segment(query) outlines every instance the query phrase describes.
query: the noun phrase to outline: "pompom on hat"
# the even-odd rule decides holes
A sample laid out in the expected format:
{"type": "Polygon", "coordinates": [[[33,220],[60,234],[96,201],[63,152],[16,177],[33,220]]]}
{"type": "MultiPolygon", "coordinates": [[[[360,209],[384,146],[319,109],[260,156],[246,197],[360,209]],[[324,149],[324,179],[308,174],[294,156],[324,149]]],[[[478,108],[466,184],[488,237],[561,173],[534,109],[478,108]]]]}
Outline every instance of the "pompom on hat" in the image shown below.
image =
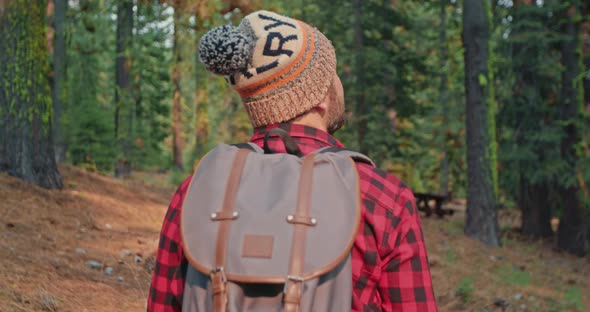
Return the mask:
{"type": "Polygon", "coordinates": [[[253,126],[256,127],[288,121],[310,110],[319,104],[325,97],[336,73],[336,56],[334,48],[331,43],[322,33],[303,22],[268,11],[257,11],[246,16],[238,26],[226,25],[213,28],[202,37],[199,43],[199,59],[211,73],[225,76],[233,89],[239,93],[253,126]]]}

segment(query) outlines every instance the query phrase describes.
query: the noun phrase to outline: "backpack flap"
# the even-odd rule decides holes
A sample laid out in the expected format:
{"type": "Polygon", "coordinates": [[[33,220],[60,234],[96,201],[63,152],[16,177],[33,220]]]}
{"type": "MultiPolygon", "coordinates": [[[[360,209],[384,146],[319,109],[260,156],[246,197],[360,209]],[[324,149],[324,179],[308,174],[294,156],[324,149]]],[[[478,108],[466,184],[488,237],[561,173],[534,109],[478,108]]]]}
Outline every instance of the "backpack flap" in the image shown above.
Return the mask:
{"type": "Polygon", "coordinates": [[[336,153],[340,155],[347,156],[353,159],[355,162],[362,163],[375,167],[375,163],[367,156],[361,153],[354,151],[342,148],[335,146],[327,146],[329,147],[320,148],[314,152],[318,154],[329,153],[336,153]]]}
{"type": "Polygon", "coordinates": [[[219,250],[219,234],[227,235],[223,272],[226,280],[245,283],[285,283],[290,272],[295,228],[305,225],[304,245],[299,247],[299,252],[303,249],[301,276],[290,277],[306,280],[320,276],[334,269],[349,256],[360,222],[360,191],[357,172],[352,159],[331,153],[313,155],[310,178],[311,186],[300,181],[304,159],[289,154],[274,154],[268,155],[246,151],[247,157],[239,178],[233,206],[223,209],[224,202],[228,203],[226,191],[236,156],[240,149],[227,145],[219,145],[201,160],[186,194],[181,214],[181,230],[184,250],[188,259],[194,268],[207,275],[220,270],[215,266],[219,250]],[[297,215],[295,211],[301,199],[299,188],[309,189],[309,216],[297,215]]]}

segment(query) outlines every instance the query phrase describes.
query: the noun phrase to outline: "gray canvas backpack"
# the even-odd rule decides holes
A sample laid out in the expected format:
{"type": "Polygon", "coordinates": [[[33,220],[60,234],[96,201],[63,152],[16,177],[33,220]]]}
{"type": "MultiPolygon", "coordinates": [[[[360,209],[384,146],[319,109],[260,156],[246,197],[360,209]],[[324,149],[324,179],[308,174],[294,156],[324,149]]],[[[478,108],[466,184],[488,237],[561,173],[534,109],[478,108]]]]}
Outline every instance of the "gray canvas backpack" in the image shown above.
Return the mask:
{"type": "Polygon", "coordinates": [[[266,134],[265,151],[253,143],[236,146],[221,144],[209,152],[199,163],[186,194],[181,213],[181,228],[183,247],[190,264],[187,271],[182,311],[202,312],[243,311],[339,311],[350,311],[352,294],[351,249],[360,224],[361,202],[358,174],[354,161],[372,164],[371,160],[362,154],[333,147],[324,148],[304,157],[290,137],[278,128],[266,134]],[[289,151],[296,155],[285,153],[271,154],[266,142],[271,134],[280,135],[289,151]]]}

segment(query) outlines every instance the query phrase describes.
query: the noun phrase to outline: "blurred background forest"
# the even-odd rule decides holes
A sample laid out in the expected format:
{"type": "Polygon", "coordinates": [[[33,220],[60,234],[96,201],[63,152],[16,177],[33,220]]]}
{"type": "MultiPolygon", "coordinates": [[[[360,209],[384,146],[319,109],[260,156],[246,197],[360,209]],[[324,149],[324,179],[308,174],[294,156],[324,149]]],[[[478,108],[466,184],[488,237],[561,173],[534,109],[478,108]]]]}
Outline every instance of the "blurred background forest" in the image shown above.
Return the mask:
{"type": "MultiPolygon", "coordinates": [[[[268,9],[303,20],[323,31],[336,47],[339,73],[345,86],[348,123],[336,135],[349,148],[365,152],[383,168],[405,180],[416,193],[431,193],[468,201],[464,222],[438,225],[446,235],[465,234],[491,246],[511,245],[499,216],[516,211],[518,238],[526,240],[522,248],[538,239],[574,256],[587,256],[590,248],[590,2],[586,0],[423,0],[358,0],[342,1],[320,0],[50,0],[44,1],[0,0],[0,172],[46,188],[82,194],[84,177],[73,166],[125,181],[135,174],[165,176],[173,186],[188,176],[199,158],[218,143],[237,143],[249,140],[252,130],[239,98],[220,77],[208,74],[196,55],[199,39],[209,28],[228,23],[238,24],[244,15],[259,9],[268,9]]],[[[439,234],[431,234],[432,221],[426,220],[427,237],[434,241],[433,255],[453,269],[462,269],[454,264],[457,250],[440,247],[439,234]]],[[[452,283],[463,303],[475,292],[473,274],[452,283]]],[[[10,203],[13,183],[0,176],[0,191],[10,203]]],[[[19,228],[9,215],[17,210],[9,206],[1,218],[8,228],[19,228]]],[[[517,275],[513,285],[522,286],[523,269],[515,265],[507,270],[517,275]]],[[[573,303],[564,306],[582,309],[580,292],[573,287],[573,303]]],[[[155,229],[162,223],[159,207],[151,224],[155,229]]],[[[461,272],[435,278],[435,285],[461,272]]],[[[514,276],[500,272],[500,279],[510,281],[514,276]]],[[[63,199],[56,199],[57,206],[70,207],[63,199]]],[[[489,261],[475,252],[470,258],[489,261]]],[[[118,192],[104,191],[104,199],[118,192]]],[[[570,278],[557,283],[572,285],[570,278]]],[[[576,268],[573,272],[579,276],[584,269],[576,268]]],[[[39,195],[46,191],[34,188],[39,195]]]]}
{"type": "Polygon", "coordinates": [[[380,166],[404,179],[417,192],[428,192],[470,199],[477,206],[467,219],[466,232],[490,245],[498,245],[496,209],[519,207],[522,211],[522,233],[536,238],[553,236],[549,219],[561,217],[559,247],[581,256],[588,250],[590,215],[590,117],[590,26],[588,1],[464,1],[449,0],[427,1],[382,0],[326,1],[203,0],[149,1],[116,0],[76,1],[53,0],[32,2],[17,0],[1,1],[0,60],[1,87],[0,100],[0,170],[48,188],[63,186],[50,154],[54,154],[57,163],[67,163],[119,177],[127,176],[134,171],[171,171],[174,184],[187,176],[200,156],[220,142],[246,142],[252,131],[238,96],[231,91],[222,78],[208,74],[197,58],[197,44],[202,34],[212,27],[227,23],[237,24],[244,15],[258,9],[268,9],[305,20],[325,32],[337,48],[339,73],[345,86],[349,122],[337,136],[350,148],[360,150],[374,159],[380,166]],[[481,234],[481,224],[490,224],[490,233],[481,234]],[[469,159],[473,160],[473,168],[468,170],[469,159]]]}

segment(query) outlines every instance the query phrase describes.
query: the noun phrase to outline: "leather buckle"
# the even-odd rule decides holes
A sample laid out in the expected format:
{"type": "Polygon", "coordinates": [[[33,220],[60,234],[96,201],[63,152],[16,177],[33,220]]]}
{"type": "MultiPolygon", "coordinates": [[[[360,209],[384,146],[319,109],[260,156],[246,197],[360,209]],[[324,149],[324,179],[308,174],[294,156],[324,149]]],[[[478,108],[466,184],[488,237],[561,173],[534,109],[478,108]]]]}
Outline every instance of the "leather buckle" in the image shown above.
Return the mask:
{"type": "Polygon", "coordinates": [[[221,274],[221,278],[223,283],[226,284],[227,282],[228,281],[224,271],[223,267],[218,267],[214,269],[213,269],[210,274],[210,279],[211,277],[212,281],[217,274],[221,274]]]}
{"type": "MultiPolygon", "coordinates": [[[[286,294],[289,282],[290,281],[296,283],[301,288],[302,288],[304,280],[304,278],[300,276],[296,276],[288,275],[284,285],[283,293],[286,294]]],[[[299,289],[301,290],[303,289],[299,289]]]]}

